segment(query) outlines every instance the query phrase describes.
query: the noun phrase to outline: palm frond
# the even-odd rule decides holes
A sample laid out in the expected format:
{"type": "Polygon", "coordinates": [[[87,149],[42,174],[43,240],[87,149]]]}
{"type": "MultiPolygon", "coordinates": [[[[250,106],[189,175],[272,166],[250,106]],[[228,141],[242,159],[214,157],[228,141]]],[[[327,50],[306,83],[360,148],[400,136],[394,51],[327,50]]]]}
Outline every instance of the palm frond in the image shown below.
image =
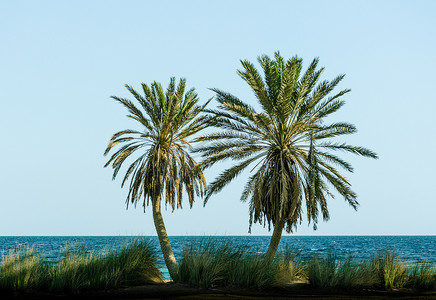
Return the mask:
{"type": "Polygon", "coordinates": [[[182,78],[176,86],[176,81],[173,76],[165,92],[160,83],[154,82],[149,86],[143,82],[142,86],[143,96],[126,84],[127,89],[138,103],[138,107],[129,99],[112,96],[112,98],[126,107],[129,113],[128,117],[134,119],[142,127],[144,131],[130,130],[125,130],[115,133],[110,140],[105,152],[106,156],[112,149],[117,148],[106,163],[105,167],[111,165],[113,169],[113,179],[115,179],[125,162],[136,153],[140,153],[128,167],[121,184],[123,188],[126,182],[130,181],[128,194],[126,200],[126,204],[142,201],[144,207],[149,204],[149,199],[160,199],[161,195],[165,196],[165,201],[173,209],[182,207],[183,189],[188,195],[189,204],[193,204],[195,194],[201,196],[205,193],[206,183],[199,164],[183,149],[191,147],[189,139],[208,126],[207,115],[201,115],[210,100],[203,105],[198,105],[198,97],[193,88],[185,92],[186,81],[182,78]]]}
{"type": "Polygon", "coordinates": [[[233,95],[218,89],[211,89],[215,92],[218,105],[218,109],[207,110],[209,124],[219,130],[198,137],[196,141],[203,143],[193,151],[203,154],[202,168],[206,168],[225,160],[232,160],[236,164],[222,172],[208,188],[205,204],[212,195],[220,191],[246,168],[250,165],[252,174],[242,192],[241,201],[250,201],[250,229],[252,222],[271,225],[283,224],[288,232],[296,227],[302,216],[303,200],[306,204],[308,222],[316,228],[319,213],[325,221],[330,217],[327,205],[328,198],[335,196],[330,190],[338,192],[355,210],[358,205],[357,196],[351,189],[349,181],[334,168],[337,166],[349,172],[353,171],[352,165],[331,152],[340,150],[371,158],[377,158],[377,154],[367,148],[335,142],[336,138],[357,132],[355,125],[343,122],[324,124],[326,118],[341,108],[346,102],[341,98],[351,91],[346,88],[329,97],[345,76],[339,75],[330,81],[321,79],[324,69],[318,67],[319,59],[315,58],[304,72],[302,72],[302,59],[296,56],[286,61],[276,52],[274,58],[263,55],[257,58],[264,74],[260,73],[252,63],[246,60],[241,60],[242,68],[237,74],[251,87],[261,109],[257,111],[250,105],[233,95]]]}

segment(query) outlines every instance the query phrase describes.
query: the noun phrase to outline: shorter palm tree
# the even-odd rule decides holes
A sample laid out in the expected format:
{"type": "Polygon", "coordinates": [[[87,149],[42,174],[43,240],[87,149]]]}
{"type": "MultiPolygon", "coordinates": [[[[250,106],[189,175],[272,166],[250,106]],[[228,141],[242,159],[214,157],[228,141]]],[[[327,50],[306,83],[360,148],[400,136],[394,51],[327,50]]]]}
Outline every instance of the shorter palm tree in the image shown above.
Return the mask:
{"type": "Polygon", "coordinates": [[[331,96],[328,96],[345,76],[339,76],[331,81],[318,81],[324,69],[317,69],[318,59],[313,60],[306,72],[302,73],[302,59],[294,57],[286,61],[276,52],[274,60],[264,55],[258,59],[264,73],[264,78],[249,61],[242,61],[243,70],[237,72],[249,85],[253,91],[261,108],[260,112],[231,94],[214,88],[219,103],[218,110],[207,110],[213,116],[214,124],[220,131],[199,137],[198,141],[210,142],[195,149],[204,156],[203,168],[207,168],[220,161],[229,159],[238,162],[220,174],[208,187],[205,203],[215,193],[220,191],[244,170],[249,167],[253,173],[242,192],[241,201],[250,200],[250,229],[254,221],[274,228],[266,258],[272,259],[275,255],[284,227],[288,233],[301,222],[303,202],[305,200],[308,222],[313,222],[315,229],[320,211],[326,221],[329,217],[327,202],[328,195],[332,197],[331,187],[335,190],[356,210],[358,205],[357,196],[351,189],[351,184],[334,166],[338,166],[348,171],[353,171],[350,164],[331,152],[344,151],[372,158],[378,158],[374,152],[362,147],[358,147],[332,141],[336,137],[355,133],[356,129],[353,125],[341,122],[325,125],[325,118],[344,106],[344,101],[340,98],[351,90],[345,89],[331,96]]]}
{"type": "Polygon", "coordinates": [[[193,88],[185,92],[186,79],[181,79],[178,85],[174,84],[176,79],[172,77],[165,93],[160,83],[155,82],[148,86],[142,83],[143,97],[129,85],[125,86],[134,97],[140,106],[136,106],[130,100],[113,96],[112,98],[121,103],[129,112],[128,117],[138,122],[142,128],[140,131],[128,129],[115,133],[110,140],[105,152],[106,156],[114,147],[118,147],[104,167],[111,165],[113,169],[113,179],[115,179],[122,165],[134,153],[138,155],[128,168],[121,185],[123,187],[130,177],[129,191],[126,200],[127,206],[142,201],[144,208],[151,202],[154,222],[166,265],[170,275],[173,279],[177,276],[178,268],[166,230],[161,213],[161,198],[165,195],[165,203],[170,205],[172,209],[182,208],[182,195],[186,189],[190,206],[194,204],[194,195],[203,196],[206,186],[204,176],[197,163],[186,150],[191,147],[188,139],[206,127],[205,116],[200,115],[210,100],[204,105],[198,105],[199,99],[193,88]]]}

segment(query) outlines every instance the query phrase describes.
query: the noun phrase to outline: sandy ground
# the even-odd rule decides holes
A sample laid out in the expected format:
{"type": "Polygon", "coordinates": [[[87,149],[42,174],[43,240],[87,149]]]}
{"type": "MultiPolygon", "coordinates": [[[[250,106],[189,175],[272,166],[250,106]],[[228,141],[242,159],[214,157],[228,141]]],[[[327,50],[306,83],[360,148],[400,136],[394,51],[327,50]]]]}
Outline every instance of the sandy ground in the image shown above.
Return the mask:
{"type": "Polygon", "coordinates": [[[181,300],[196,299],[213,299],[217,300],[232,299],[236,300],[257,299],[365,299],[436,299],[436,291],[429,292],[404,290],[391,292],[377,291],[353,291],[314,289],[305,283],[295,283],[285,287],[264,291],[259,291],[255,289],[223,288],[218,288],[204,289],[192,287],[184,284],[173,283],[156,284],[122,288],[114,290],[87,292],[71,296],[47,294],[38,294],[32,293],[8,295],[0,295],[0,300],[19,299],[27,300],[40,299],[55,299],[59,300],[72,299],[111,299],[115,300],[138,299],[177,299],[181,300]]]}

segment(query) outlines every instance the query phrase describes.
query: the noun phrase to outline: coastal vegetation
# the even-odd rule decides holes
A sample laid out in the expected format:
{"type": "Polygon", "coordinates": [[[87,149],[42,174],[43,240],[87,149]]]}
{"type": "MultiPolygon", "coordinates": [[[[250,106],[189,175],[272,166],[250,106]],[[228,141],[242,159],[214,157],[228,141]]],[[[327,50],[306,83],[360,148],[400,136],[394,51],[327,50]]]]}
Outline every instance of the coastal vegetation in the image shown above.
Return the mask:
{"type": "Polygon", "coordinates": [[[263,78],[254,65],[246,60],[242,61],[243,70],[237,72],[252,89],[261,108],[260,112],[231,94],[214,88],[219,105],[217,109],[206,109],[207,104],[198,105],[199,99],[193,88],[185,93],[186,80],[182,79],[176,87],[176,79],[172,77],[165,93],[160,83],[154,82],[149,86],[142,83],[143,96],[130,86],[125,85],[140,106],[137,106],[129,99],[111,96],[129,111],[128,117],[136,121],[142,130],[125,130],[115,133],[110,140],[104,155],[117,148],[105,165],[113,167],[113,180],[129,157],[135,158],[126,171],[120,187],[130,180],[126,204],[142,202],[144,208],[151,204],[155,226],[166,265],[172,280],[178,278],[179,268],[172,249],[161,213],[161,198],[174,209],[182,207],[182,196],[186,192],[191,208],[196,194],[201,197],[205,194],[204,205],[213,194],[220,191],[250,165],[253,172],[242,193],[241,200],[250,202],[249,224],[259,222],[273,231],[265,260],[270,263],[274,258],[284,229],[289,233],[302,221],[303,205],[305,201],[308,222],[316,228],[320,212],[324,220],[330,218],[326,200],[337,192],[356,210],[358,205],[357,196],[351,189],[351,184],[335,167],[352,172],[352,165],[331,152],[342,151],[376,159],[378,154],[366,148],[332,141],[336,137],[356,133],[355,125],[342,122],[325,124],[325,119],[345,105],[342,97],[351,90],[347,89],[331,94],[345,76],[341,75],[330,81],[318,81],[325,68],[318,68],[318,58],[314,59],[304,73],[302,59],[296,56],[286,61],[277,51],[274,60],[263,54],[258,59],[264,73],[263,78]],[[208,187],[202,171],[219,162],[230,159],[237,163],[224,171],[208,187]],[[204,160],[197,164],[190,152],[201,153],[204,160]],[[203,134],[202,129],[213,126],[221,131],[203,134]],[[201,143],[194,150],[190,144],[194,142],[201,143]]]}
{"type": "Polygon", "coordinates": [[[180,263],[180,272],[177,281],[205,288],[220,286],[233,286],[247,288],[253,287],[260,289],[273,287],[281,283],[287,283],[305,276],[301,262],[295,261],[295,255],[290,251],[286,252],[286,255],[278,257],[273,262],[264,260],[264,255],[257,251],[251,251],[246,247],[237,247],[229,242],[222,246],[210,242],[203,244],[199,243],[195,243],[185,246],[182,255],[180,263]]]}
{"type": "Polygon", "coordinates": [[[224,171],[208,186],[204,203],[214,194],[219,192],[243,171],[249,168],[251,175],[242,192],[241,201],[249,201],[250,212],[249,225],[257,222],[274,229],[265,259],[272,260],[276,253],[284,229],[289,233],[301,223],[304,205],[307,213],[307,220],[316,229],[319,213],[325,221],[329,219],[327,200],[336,193],[343,197],[355,210],[358,206],[357,196],[347,178],[340,173],[337,167],[349,172],[353,171],[352,165],[332,152],[341,151],[377,159],[377,154],[367,148],[334,141],[334,138],[355,133],[357,129],[354,125],[343,122],[327,123],[326,119],[341,108],[345,103],[343,96],[350,92],[348,88],[335,93],[332,92],[345,76],[340,75],[330,81],[319,81],[325,68],[318,68],[319,58],[315,58],[304,73],[302,59],[296,56],[286,61],[277,51],[273,59],[265,55],[259,56],[258,61],[263,71],[263,77],[252,63],[246,60],[242,61],[243,70],[238,71],[239,76],[249,85],[253,92],[260,110],[231,94],[214,88],[219,109],[206,109],[211,117],[211,124],[220,131],[204,134],[195,141],[204,142],[194,151],[202,153],[204,160],[201,167],[206,168],[225,160],[231,160],[237,163],[224,171]]]}
{"type": "Polygon", "coordinates": [[[212,243],[200,244],[193,244],[185,246],[180,263],[180,273],[177,281],[201,287],[231,286],[262,289],[276,287],[283,287],[295,281],[306,282],[315,288],[365,289],[382,290],[395,290],[403,288],[432,290],[436,289],[436,267],[434,263],[423,261],[418,261],[411,264],[401,260],[395,251],[383,251],[374,254],[370,260],[359,261],[349,257],[342,261],[337,259],[335,255],[331,253],[325,257],[314,256],[307,260],[302,260],[295,251],[288,250],[278,254],[273,261],[265,260],[264,254],[241,247],[236,247],[230,244],[219,246],[212,243]]]}
{"type": "MultiPolygon", "coordinates": [[[[340,151],[376,159],[378,154],[366,148],[347,144],[335,139],[357,132],[356,126],[343,122],[328,123],[329,118],[345,104],[343,97],[351,90],[347,89],[332,93],[345,76],[340,75],[330,81],[319,81],[325,68],[318,68],[318,58],[314,59],[303,73],[303,60],[296,56],[286,61],[277,51],[273,59],[265,55],[258,57],[263,75],[247,60],[242,61],[243,70],[238,71],[239,76],[248,84],[254,93],[259,109],[222,90],[214,89],[218,105],[216,109],[206,107],[211,100],[200,106],[195,89],[185,90],[186,81],[182,79],[177,83],[172,77],[165,92],[160,83],[154,82],[149,86],[143,83],[141,93],[126,85],[137,104],[126,98],[111,97],[128,109],[128,117],[136,121],[141,130],[122,130],[112,136],[104,154],[114,151],[105,165],[113,167],[114,180],[128,158],[133,159],[125,172],[121,187],[128,183],[127,206],[142,203],[143,209],[151,204],[154,222],[165,264],[173,282],[204,288],[222,287],[254,288],[259,290],[287,286],[297,281],[318,288],[393,290],[403,288],[435,290],[436,286],[436,272],[433,263],[418,262],[411,266],[389,251],[374,254],[370,261],[358,261],[350,257],[342,261],[338,260],[333,253],[326,257],[313,256],[307,260],[302,260],[292,251],[277,252],[283,230],[291,233],[302,222],[303,212],[307,212],[307,221],[316,229],[319,218],[329,220],[327,200],[339,194],[354,209],[358,208],[357,196],[342,171],[353,172],[352,165],[334,152],[340,151]],[[182,208],[182,197],[186,194],[191,208],[196,196],[204,198],[204,206],[212,195],[219,192],[243,171],[249,169],[251,174],[242,192],[241,201],[249,201],[249,232],[253,223],[259,223],[273,230],[267,253],[232,244],[194,243],[186,245],[177,263],[161,213],[162,202],[174,209],[182,208]],[[203,170],[225,160],[232,160],[235,164],[221,173],[207,186],[203,170]],[[192,157],[198,152],[204,160],[198,162],[192,157]],[[215,129],[203,132],[208,127],[215,129]]],[[[0,288],[16,290],[42,287],[51,291],[76,291],[82,289],[105,289],[112,287],[162,281],[155,254],[146,244],[136,244],[116,253],[102,254],[80,254],[67,252],[57,265],[51,266],[40,256],[31,251],[13,252],[3,260],[0,270],[0,288]],[[124,257],[130,257],[127,263],[114,268],[124,257]]]]}
{"type": "Polygon", "coordinates": [[[86,290],[105,289],[136,285],[147,284],[154,282],[162,282],[163,277],[160,271],[156,252],[151,244],[138,240],[127,243],[119,249],[108,251],[95,251],[89,252],[69,246],[65,248],[62,256],[57,263],[50,263],[46,257],[29,247],[18,247],[2,257],[0,265],[0,291],[46,291],[60,293],[75,293],[86,290]]]}
{"type": "Polygon", "coordinates": [[[401,260],[394,250],[388,251],[384,250],[377,253],[373,254],[372,259],[368,261],[358,261],[348,258],[344,261],[338,261],[335,256],[331,254],[325,258],[313,257],[306,266],[308,280],[311,285],[315,287],[325,287],[330,288],[334,287],[351,288],[368,288],[390,290],[405,288],[436,290],[436,269],[434,264],[427,261],[418,261],[412,264],[409,264],[401,260]]]}
{"type": "MultiPolygon", "coordinates": [[[[231,243],[217,244],[212,242],[200,243],[195,242],[185,245],[179,261],[179,271],[175,282],[203,288],[232,287],[260,290],[280,289],[289,287],[295,282],[310,286],[314,289],[333,289],[357,291],[369,290],[380,291],[397,291],[402,289],[436,291],[436,267],[434,262],[423,261],[405,262],[393,251],[383,251],[376,253],[368,260],[356,260],[350,257],[339,261],[333,253],[323,257],[315,256],[304,259],[295,251],[287,250],[278,253],[273,261],[267,261],[261,251],[243,246],[237,246],[231,243]]],[[[160,268],[161,264],[156,252],[151,244],[138,239],[118,249],[87,252],[77,247],[67,246],[58,262],[52,263],[40,253],[29,247],[20,247],[3,256],[0,265],[0,292],[48,292],[62,294],[73,294],[94,290],[105,290],[129,286],[159,283],[165,285],[160,268]]]]}
{"type": "Polygon", "coordinates": [[[113,169],[113,178],[114,180],[126,159],[137,154],[133,162],[126,171],[121,187],[130,179],[129,190],[126,201],[127,205],[141,202],[144,208],[151,204],[154,222],[164,259],[170,275],[174,279],[178,272],[178,266],[170,243],[161,212],[161,197],[165,196],[164,202],[173,209],[182,207],[182,200],[185,189],[191,208],[194,202],[195,192],[199,197],[204,194],[206,187],[206,182],[203,174],[197,163],[186,150],[191,147],[188,139],[199,132],[207,126],[206,117],[200,115],[208,102],[203,106],[198,105],[199,98],[193,88],[185,92],[186,79],[181,79],[176,86],[176,79],[172,77],[165,93],[160,83],[153,82],[150,87],[143,82],[142,86],[143,96],[127,84],[126,87],[140,105],[138,106],[128,99],[114,96],[112,98],[126,107],[129,113],[128,117],[138,122],[142,129],[140,131],[134,130],[124,130],[116,133],[112,136],[105,152],[106,156],[114,147],[118,148],[105,165],[105,167],[111,165],[113,169]]]}

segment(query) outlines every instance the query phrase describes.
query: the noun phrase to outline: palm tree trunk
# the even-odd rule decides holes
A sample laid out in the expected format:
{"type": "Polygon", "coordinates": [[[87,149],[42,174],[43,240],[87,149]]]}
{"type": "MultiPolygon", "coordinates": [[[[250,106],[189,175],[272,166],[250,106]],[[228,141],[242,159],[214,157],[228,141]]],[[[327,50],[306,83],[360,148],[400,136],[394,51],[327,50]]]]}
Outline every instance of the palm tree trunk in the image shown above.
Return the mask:
{"type": "Polygon", "coordinates": [[[285,220],[279,220],[274,226],[273,234],[272,234],[268,250],[266,254],[265,259],[271,261],[273,260],[277,251],[278,247],[281,237],[284,226],[285,220]]]}
{"type": "Polygon", "coordinates": [[[161,201],[160,195],[154,199],[153,204],[153,217],[155,226],[166,265],[170,275],[171,279],[175,280],[177,276],[178,272],[178,266],[174,255],[172,249],[166,230],[163,219],[161,213],[160,199],[161,201]]]}

